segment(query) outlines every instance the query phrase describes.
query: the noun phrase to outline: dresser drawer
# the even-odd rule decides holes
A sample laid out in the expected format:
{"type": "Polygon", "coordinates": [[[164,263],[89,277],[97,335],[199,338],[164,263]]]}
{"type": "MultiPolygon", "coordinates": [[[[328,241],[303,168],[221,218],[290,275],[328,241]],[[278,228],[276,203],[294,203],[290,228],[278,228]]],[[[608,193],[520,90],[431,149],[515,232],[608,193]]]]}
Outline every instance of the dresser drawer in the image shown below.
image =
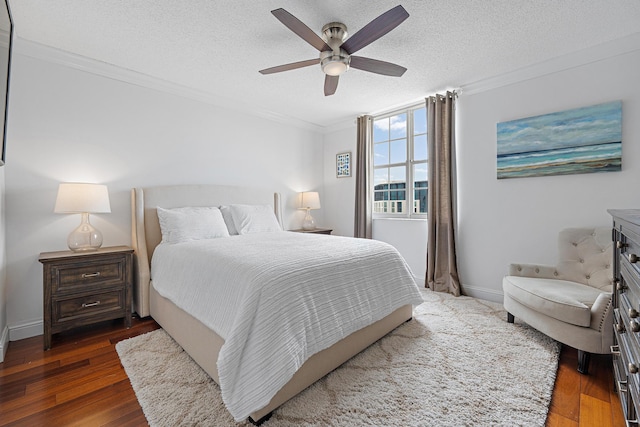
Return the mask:
{"type": "Polygon", "coordinates": [[[60,263],[51,266],[52,293],[56,294],[60,292],[76,292],[87,288],[96,289],[122,285],[126,282],[126,257],[122,256],[116,256],[107,258],[97,259],[93,261],[85,261],[81,263],[60,263]]]}
{"type": "Polygon", "coordinates": [[[123,289],[99,293],[94,293],[82,296],[74,296],[67,298],[55,298],[52,302],[53,319],[52,320],[54,325],[66,322],[75,322],[80,319],[85,318],[95,320],[104,315],[108,318],[112,318],[114,314],[120,313],[124,316],[126,307],[125,300],[125,289],[123,289]]]}

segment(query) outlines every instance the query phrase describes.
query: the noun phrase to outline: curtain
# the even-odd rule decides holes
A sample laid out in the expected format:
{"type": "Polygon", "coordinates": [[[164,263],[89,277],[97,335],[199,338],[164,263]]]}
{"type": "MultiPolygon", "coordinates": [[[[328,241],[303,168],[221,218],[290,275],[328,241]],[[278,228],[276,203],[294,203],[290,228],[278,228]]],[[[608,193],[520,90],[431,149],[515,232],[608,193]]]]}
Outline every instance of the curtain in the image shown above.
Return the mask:
{"type": "Polygon", "coordinates": [[[370,175],[372,166],[372,150],[371,146],[372,134],[372,116],[365,115],[357,118],[357,142],[356,165],[355,171],[356,177],[355,214],[354,233],[354,237],[372,239],[372,201],[370,175]]]}
{"type": "Polygon", "coordinates": [[[459,297],[461,291],[458,274],[455,245],[455,229],[456,217],[454,209],[455,203],[455,125],[454,111],[455,93],[447,92],[446,95],[436,95],[426,99],[428,140],[428,214],[427,274],[425,286],[434,291],[447,292],[459,297]]]}

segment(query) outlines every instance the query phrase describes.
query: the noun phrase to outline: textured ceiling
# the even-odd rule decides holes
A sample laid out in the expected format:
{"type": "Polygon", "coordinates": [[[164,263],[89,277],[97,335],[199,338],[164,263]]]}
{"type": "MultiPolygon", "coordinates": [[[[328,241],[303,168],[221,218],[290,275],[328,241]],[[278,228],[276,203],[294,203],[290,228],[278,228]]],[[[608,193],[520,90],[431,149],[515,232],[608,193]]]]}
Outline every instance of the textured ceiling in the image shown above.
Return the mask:
{"type": "Polygon", "coordinates": [[[379,111],[411,102],[439,90],[458,87],[569,53],[637,33],[640,22],[640,0],[394,0],[349,1],[253,0],[10,0],[16,36],[28,40],[162,79],[229,100],[240,100],[256,109],[326,127],[351,119],[360,114],[379,111]],[[341,76],[336,95],[328,97],[323,96],[324,77],[319,65],[272,75],[260,75],[258,69],[317,57],[317,51],[289,30],[269,12],[274,9],[283,7],[319,34],[323,24],[334,21],[344,22],[352,35],[372,19],[401,3],[411,16],[399,27],[360,51],[358,55],[396,63],[409,69],[402,78],[386,77],[353,69],[341,76]]]}

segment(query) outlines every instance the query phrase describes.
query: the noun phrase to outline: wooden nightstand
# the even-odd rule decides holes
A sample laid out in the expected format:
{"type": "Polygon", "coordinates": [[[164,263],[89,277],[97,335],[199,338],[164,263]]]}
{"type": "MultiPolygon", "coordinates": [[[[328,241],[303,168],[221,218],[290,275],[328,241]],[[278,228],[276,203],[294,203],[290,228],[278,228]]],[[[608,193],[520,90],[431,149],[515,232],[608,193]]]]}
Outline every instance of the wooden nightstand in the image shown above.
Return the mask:
{"type": "Polygon", "coordinates": [[[307,230],[301,229],[289,230],[293,232],[306,233],[321,234],[325,234],[329,235],[332,233],[332,229],[318,228],[316,228],[312,230],[307,230]]]}
{"type": "Polygon", "coordinates": [[[126,246],[105,247],[93,252],[77,252],[65,251],[40,253],[39,261],[43,264],[44,349],[48,350],[51,346],[52,334],[77,327],[111,319],[123,318],[126,328],[131,327],[131,318],[133,271],[132,267],[133,249],[126,246]]]}

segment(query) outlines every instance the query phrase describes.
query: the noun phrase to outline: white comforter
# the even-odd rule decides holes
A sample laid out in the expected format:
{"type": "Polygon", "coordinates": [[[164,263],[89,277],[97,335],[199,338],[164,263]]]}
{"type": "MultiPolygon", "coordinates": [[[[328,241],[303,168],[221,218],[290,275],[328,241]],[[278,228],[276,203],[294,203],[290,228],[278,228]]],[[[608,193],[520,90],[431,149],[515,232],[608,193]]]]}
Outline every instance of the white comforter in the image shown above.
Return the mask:
{"type": "Polygon", "coordinates": [[[350,334],[386,316],[402,305],[423,303],[410,270],[404,260],[392,246],[378,241],[286,232],[244,235],[174,244],[160,244],[153,254],[151,275],[153,286],[162,295],[206,325],[225,339],[217,363],[223,400],[236,421],[244,420],[253,412],[266,406],[275,393],[285,384],[308,358],[350,334]]]}

